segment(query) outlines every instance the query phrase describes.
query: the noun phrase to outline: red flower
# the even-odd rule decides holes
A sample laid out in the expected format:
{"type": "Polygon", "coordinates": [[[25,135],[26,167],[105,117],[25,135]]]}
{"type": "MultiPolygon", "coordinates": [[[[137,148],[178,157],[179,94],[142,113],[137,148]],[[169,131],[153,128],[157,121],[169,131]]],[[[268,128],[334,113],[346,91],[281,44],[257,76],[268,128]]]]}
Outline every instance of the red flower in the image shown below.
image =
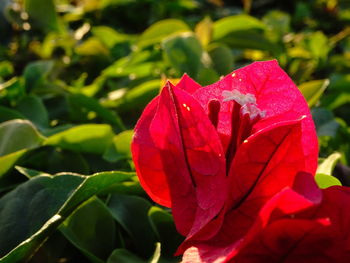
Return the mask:
{"type": "Polygon", "coordinates": [[[321,191],[316,185],[311,174],[299,173],[292,188],[287,187],[268,201],[260,211],[256,220],[245,236],[241,238],[239,242],[227,243],[226,247],[218,246],[215,239],[200,243],[188,249],[185,253],[183,262],[214,262],[262,263],[266,262],[307,263],[326,263],[330,262],[341,263],[350,261],[350,213],[348,206],[350,199],[350,188],[336,186],[321,191]]]}
{"type": "Polygon", "coordinates": [[[304,98],[287,75],[278,65],[276,61],[257,62],[236,71],[214,84],[202,88],[185,74],[177,86],[168,83],[161,92],[146,108],[136,126],[132,147],[133,159],[142,186],[155,202],[172,208],[175,223],[179,232],[187,237],[179,252],[183,251],[194,244],[214,238],[223,246],[237,242],[244,236],[255,221],[262,206],[274,195],[287,186],[292,186],[296,174],[300,171],[314,173],[317,165],[317,139],[310,113],[304,98]]]}

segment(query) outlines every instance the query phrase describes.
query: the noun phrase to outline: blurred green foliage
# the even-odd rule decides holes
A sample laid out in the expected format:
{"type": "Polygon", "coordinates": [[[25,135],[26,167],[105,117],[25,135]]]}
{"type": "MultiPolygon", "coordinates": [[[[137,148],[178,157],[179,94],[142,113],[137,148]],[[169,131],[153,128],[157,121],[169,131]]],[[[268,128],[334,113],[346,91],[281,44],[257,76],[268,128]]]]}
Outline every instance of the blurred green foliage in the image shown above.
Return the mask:
{"type": "Polygon", "coordinates": [[[345,0],[280,1],[272,0],[244,0],[235,4],[220,0],[0,0],[0,243],[0,262],[173,262],[173,254],[181,240],[174,227],[171,215],[167,209],[153,205],[139,186],[131,159],[130,148],[133,127],[144,107],[158,92],[168,78],[176,82],[185,71],[202,85],[210,84],[234,69],[256,60],[277,59],[299,87],[311,107],[320,141],[320,166],[317,177],[318,184],[324,187],[335,184],[350,185],[350,64],[350,2],[345,0]]]}

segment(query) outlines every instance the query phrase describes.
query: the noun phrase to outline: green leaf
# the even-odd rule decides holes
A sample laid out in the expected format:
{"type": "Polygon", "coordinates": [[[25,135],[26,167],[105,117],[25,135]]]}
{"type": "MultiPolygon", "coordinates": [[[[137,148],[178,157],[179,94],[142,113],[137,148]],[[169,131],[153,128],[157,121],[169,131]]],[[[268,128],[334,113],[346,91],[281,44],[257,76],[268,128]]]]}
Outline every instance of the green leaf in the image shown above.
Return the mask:
{"type": "Polygon", "coordinates": [[[67,218],[61,226],[60,230],[68,240],[80,250],[87,257],[93,262],[100,263],[107,259],[114,247],[116,233],[114,220],[104,203],[100,199],[93,197],[81,206],[71,215],[67,218]]]}
{"type": "Polygon", "coordinates": [[[19,120],[11,120],[0,124],[0,156],[4,156],[8,154],[16,152],[20,150],[27,149],[31,149],[36,147],[40,145],[43,140],[42,136],[33,125],[31,122],[24,120],[19,120]]]}
{"type": "Polygon", "coordinates": [[[306,40],[306,45],[308,49],[316,59],[319,59],[323,61],[326,61],[328,54],[331,50],[331,46],[327,37],[323,32],[319,31],[317,32],[313,32],[306,40]]]}
{"type": "Polygon", "coordinates": [[[92,34],[100,40],[103,44],[109,48],[111,48],[118,43],[124,42],[129,40],[131,36],[124,34],[122,34],[116,31],[112,28],[107,26],[97,26],[92,28],[92,34]]]}
{"type": "Polygon", "coordinates": [[[262,20],[267,27],[267,34],[270,39],[275,42],[282,41],[282,37],[286,34],[290,32],[290,24],[291,18],[289,14],[282,12],[278,10],[272,10],[265,15],[262,20]]]}
{"type": "Polygon", "coordinates": [[[332,176],[332,173],[336,164],[339,160],[341,158],[341,154],[337,152],[335,152],[329,156],[320,164],[319,165],[317,169],[315,179],[319,187],[323,189],[334,185],[341,185],[341,183],[337,178],[332,176]]]}
{"type": "Polygon", "coordinates": [[[113,138],[113,142],[109,148],[108,147],[105,153],[104,152],[103,158],[111,162],[115,162],[124,159],[131,159],[131,152],[130,147],[132,139],[133,134],[133,130],[128,130],[123,132],[122,132],[117,135],[113,138]]]}
{"type": "MultiPolygon", "coordinates": [[[[147,81],[129,90],[123,94],[120,98],[115,101],[107,101],[106,104],[111,104],[112,106],[117,108],[119,112],[125,112],[132,111],[136,109],[142,110],[159,92],[161,83],[162,82],[158,79],[154,80],[147,81]]],[[[115,95],[115,92],[108,94],[112,99],[115,95]]]]}
{"type": "Polygon", "coordinates": [[[137,256],[126,249],[115,249],[108,259],[107,263],[156,263],[165,262],[163,263],[167,262],[160,259],[161,248],[160,250],[160,243],[156,243],[156,248],[152,257],[148,260],[147,261],[137,256]]]}
{"type": "Polygon", "coordinates": [[[176,230],[172,215],[164,210],[158,207],[153,206],[149,211],[148,214],[152,227],[157,235],[159,240],[162,245],[162,255],[172,258],[178,247],[184,239],[176,230]]]}
{"type": "Polygon", "coordinates": [[[19,112],[15,110],[7,108],[7,107],[0,106],[0,122],[4,122],[9,120],[18,119],[25,119],[25,116],[24,116],[19,112]]]}
{"type": "Polygon", "coordinates": [[[32,62],[27,65],[24,70],[24,73],[25,87],[27,91],[38,87],[42,84],[47,77],[49,73],[53,70],[54,62],[50,60],[44,60],[42,61],[38,61],[32,62]]]}
{"type": "Polygon", "coordinates": [[[105,56],[109,55],[109,50],[103,45],[99,39],[94,37],[90,37],[75,48],[75,52],[80,55],[85,56],[101,56],[99,55],[105,56]]]}
{"type": "Polygon", "coordinates": [[[218,73],[218,74],[223,75],[229,74],[233,69],[233,64],[234,58],[231,49],[226,46],[227,45],[219,44],[216,44],[209,46],[208,51],[212,61],[213,67],[218,73]]]}
{"type": "Polygon", "coordinates": [[[18,104],[16,108],[20,113],[32,122],[37,126],[41,128],[47,128],[49,124],[49,120],[48,113],[42,101],[38,96],[33,95],[29,95],[24,97],[18,102],[18,104]]]}
{"type": "Polygon", "coordinates": [[[229,16],[218,20],[214,23],[213,27],[214,31],[213,34],[213,38],[214,40],[218,40],[228,36],[232,33],[241,31],[254,30],[262,30],[266,29],[266,26],[262,22],[255,18],[251,16],[242,14],[242,15],[229,16]]]}
{"type": "Polygon", "coordinates": [[[126,249],[119,248],[121,249],[115,249],[108,259],[107,262],[108,263],[147,263],[147,261],[143,259],[132,253],[126,249]]]}
{"type": "Polygon", "coordinates": [[[341,158],[341,154],[337,152],[335,152],[327,157],[318,167],[316,173],[319,174],[317,173],[328,175],[332,175],[333,170],[336,164],[339,160],[341,158]]]}
{"type": "Polygon", "coordinates": [[[328,136],[335,137],[339,128],[339,123],[336,121],[332,112],[324,108],[313,108],[311,111],[313,119],[315,123],[318,137],[319,136],[328,136]]]}
{"type": "Polygon", "coordinates": [[[158,43],[159,43],[165,38],[171,35],[176,33],[183,32],[191,31],[190,29],[183,21],[175,19],[166,19],[155,23],[143,32],[140,37],[137,43],[138,47],[142,48],[151,45],[158,43]]]}
{"type": "Polygon", "coordinates": [[[162,46],[164,50],[164,54],[170,65],[177,70],[178,74],[181,75],[186,72],[192,77],[195,78],[197,77],[201,65],[202,51],[203,53],[202,47],[199,41],[193,34],[189,33],[183,33],[183,34],[170,37],[166,39],[162,42],[162,46]]]}
{"type": "Polygon", "coordinates": [[[210,68],[201,68],[199,72],[199,74],[197,78],[198,83],[202,85],[202,86],[209,85],[218,81],[220,77],[216,71],[210,68]]]}
{"type": "Polygon", "coordinates": [[[45,145],[50,145],[60,147],[64,149],[68,149],[73,151],[99,154],[103,154],[107,148],[112,142],[114,135],[113,131],[109,125],[101,124],[86,124],[84,125],[76,126],[62,132],[54,134],[45,141],[45,145]]]}
{"type": "Polygon", "coordinates": [[[196,25],[195,29],[195,33],[197,37],[200,41],[204,48],[205,47],[210,43],[210,42],[212,38],[213,28],[213,23],[210,17],[206,17],[196,25]]]}
{"type": "Polygon", "coordinates": [[[60,31],[61,27],[60,22],[55,9],[55,5],[53,0],[24,0],[24,7],[26,12],[28,13],[29,17],[38,27],[47,32],[50,31],[60,31]]]}
{"type": "MultiPolygon", "coordinates": [[[[23,149],[0,157],[0,179],[1,179],[3,175],[7,173],[15,164],[28,150],[27,149],[23,149]]],[[[1,189],[3,187],[0,187],[0,188],[1,189]]],[[[1,182],[0,184],[1,185],[1,182]]]]}
{"type": "Polygon", "coordinates": [[[14,70],[13,64],[11,62],[7,61],[1,61],[0,64],[0,78],[4,78],[9,76],[13,74],[14,70]]]}
{"type": "Polygon", "coordinates": [[[325,80],[315,80],[303,83],[304,84],[299,85],[299,88],[302,93],[307,101],[308,102],[308,106],[311,107],[315,105],[318,101],[325,90],[328,86],[329,84],[329,80],[327,79],[323,79],[325,80]]]}
{"type": "Polygon", "coordinates": [[[0,200],[0,245],[0,262],[18,262],[29,258],[35,251],[45,240],[50,233],[55,230],[60,223],[73,212],[76,207],[93,196],[105,191],[122,182],[130,179],[133,175],[132,173],[114,172],[102,172],[90,176],[86,176],[75,174],[58,174],[54,176],[43,175],[39,175],[22,184],[15,189],[3,196],[0,200]]]}
{"type": "Polygon", "coordinates": [[[71,113],[75,118],[79,119],[83,113],[84,112],[94,112],[99,116],[106,122],[112,125],[115,125],[120,131],[125,129],[124,125],[121,120],[119,116],[116,113],[109,110],[101,105],[96,99],[86,96],[82,94],[70,94],[68,97],[68,101],[69,105],[71,108],[71,113]]]}
{"type": "Polygon", "coordinates": [[[328,188],[329,187],[338,185],[341,186],[341,182],[335,177],[325,174],[323,174],[319,173],[315,175],[315,180],[318,186],[322,189],[328,188]]]}
{"type": "Polygon", "coordinates": [[[131,238],[137,249],[141,255],[147,257],[151,255],[153,251],[154,245],[156,242],[155,234],[152,230],[148,217],[148,212],[151,207],[150,203],[144,199],[136,196],[123,195],[119,194],[113,194],[110,199],[108,205],[109,209],[113,216],[117,221],[127,232],[131,238]]]}

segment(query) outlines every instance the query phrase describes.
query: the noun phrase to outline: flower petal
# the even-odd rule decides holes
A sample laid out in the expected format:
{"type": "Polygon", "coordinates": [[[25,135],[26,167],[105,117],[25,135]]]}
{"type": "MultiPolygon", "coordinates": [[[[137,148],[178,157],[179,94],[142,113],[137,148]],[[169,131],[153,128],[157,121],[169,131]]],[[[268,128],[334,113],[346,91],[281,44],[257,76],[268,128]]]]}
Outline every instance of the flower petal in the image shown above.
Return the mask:
{"type": "Polygon", "coordinates": [[[199,230],[214,217],[215,217],[222,208],[226,198],[226,193],[225,160],[220,140],[214,127],[198,102],[189,94],[183,90],[173,87],[170,83],[161,91],[158,107],[150,126],[150,133],[161,154],[163,169],[166,175],[172,203],[172,209],[176,225],[180,233],[186,235],[190,231],[193,233],[199,230]]]}
{"type": "Polygon", "coordinates": [[[255,62],[250,65],[237,70],[215,83],[197,90],[193,95],[202,105],[208,111],[207,106],[210,100],[215,99],[219,100],[221,104],[221,108],[219,116],[219,120],[217,128],[223,145],[225,153],[230,142],[231,130],[231,115],[232,108],[230,103],[224,101],[223,92],[237,90],[242,94],[250,94],[254,95],[259,109],[267,114],[253,126],[253,133],[265,128],[277,122],[293,120],[306,116],[302,122],[302,141],[304,154],[306,158],[307,167],[306,171],[314,174],[317,166],[318,148],[317,138],[310,111],[304,98],[289,76],[279,67],[277,61],[273,61],[255,62]]]}

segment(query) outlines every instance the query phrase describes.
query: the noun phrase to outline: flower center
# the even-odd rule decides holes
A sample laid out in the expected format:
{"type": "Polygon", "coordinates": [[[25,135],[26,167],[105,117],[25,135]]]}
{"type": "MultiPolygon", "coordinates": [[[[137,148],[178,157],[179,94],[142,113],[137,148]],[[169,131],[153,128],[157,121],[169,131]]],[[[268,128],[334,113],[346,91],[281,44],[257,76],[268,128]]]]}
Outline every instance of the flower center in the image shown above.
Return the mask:
{"type": "Polygon", "coordinates": [[[224,98],[223,102],[228,102],[232,101],[231,126],[231,136],[229,145],[227,149],[226,156],[227,171],[229,171],[230,166],[238,147],[250,136],[252,131],[253,125],[265,116],[266,112],[259,109],[256,103],[256,99],[254,95],[249,93],[245,94],[240,93],[237,89],[232,91],[223,91],[222,95],[224,98]]]}

